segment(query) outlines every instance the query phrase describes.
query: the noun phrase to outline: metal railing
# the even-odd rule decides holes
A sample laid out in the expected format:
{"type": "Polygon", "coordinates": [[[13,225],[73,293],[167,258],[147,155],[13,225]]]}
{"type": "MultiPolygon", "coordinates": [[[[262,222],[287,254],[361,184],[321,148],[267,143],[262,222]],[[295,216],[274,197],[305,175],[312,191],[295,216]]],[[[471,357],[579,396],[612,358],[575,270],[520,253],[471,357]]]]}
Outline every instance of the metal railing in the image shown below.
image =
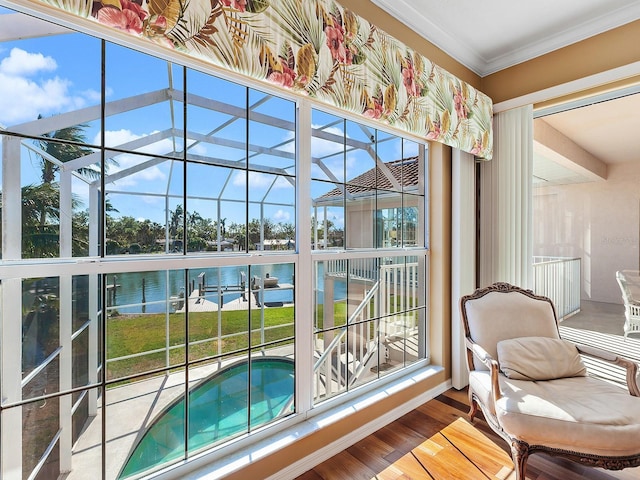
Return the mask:
{"type": "MultiPolygon", "coordinates": [[[[357,262],[335,261],[327,262],[327,273],[339,277],[348,275],[371,279],[380,277],[365,294],[360,304],[342,327],[335,332],[335,336],[316,360],[314,365],[315,399],[326,398],[342,391],[348,386],[354,385],[366,371],[369,360],[378,355],[379,341],[379,332],[382,327],[385,335],[391,334],[389,329],[394,327],[395,313],[401,313],[416,307],[418,263],[381,265],[378,271],[375,260],[363,259],[357,262]],[[384,320],[368,322],[376,316],[384,320]]],[[[402,329],[410,328],[402,316],[402,329]]]]}
{"type": "Polygon", "coordinates": [[[581,286],[581,258],[553,257],[534,257],[533,261],[534,283],[534,292],[549,298],[553,301],[559,321],[574,315],[580,311],[581,286]]]}

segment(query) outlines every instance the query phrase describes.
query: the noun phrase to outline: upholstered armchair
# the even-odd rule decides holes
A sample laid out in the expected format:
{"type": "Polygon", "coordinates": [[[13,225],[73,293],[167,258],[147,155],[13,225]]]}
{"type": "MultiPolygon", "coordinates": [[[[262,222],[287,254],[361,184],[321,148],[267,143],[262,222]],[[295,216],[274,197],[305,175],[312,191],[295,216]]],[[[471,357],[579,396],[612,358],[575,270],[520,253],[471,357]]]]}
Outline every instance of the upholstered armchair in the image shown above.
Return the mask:
{"type": "Polygon", "coordinates": [[[469,375],[470,418],[472,422],[480,407],[488,425],[510,445],[517,480],[524,480],[528,455],[537,452],[565,457],[583,464],[616,470],[640,465],[640,393],[637,364],[612,353],[595,348],[572,344],[560,338],[554,306],[549,299],[506,283],[498,283],[461,298],[460,305],[465,332],[469,375]],[[628,391],[616,385],[588,375],[582,359],[583,355],[592,356],[626,368],[628,391]]]}
{"type": "Polygon", "coordinates": [[[624,270],[616,272],[616,279],[621,290],[625,312],[625,322],[623,327],[625,340],[630,333],[640,333],[640,277],[637,271],[624,270]]]}

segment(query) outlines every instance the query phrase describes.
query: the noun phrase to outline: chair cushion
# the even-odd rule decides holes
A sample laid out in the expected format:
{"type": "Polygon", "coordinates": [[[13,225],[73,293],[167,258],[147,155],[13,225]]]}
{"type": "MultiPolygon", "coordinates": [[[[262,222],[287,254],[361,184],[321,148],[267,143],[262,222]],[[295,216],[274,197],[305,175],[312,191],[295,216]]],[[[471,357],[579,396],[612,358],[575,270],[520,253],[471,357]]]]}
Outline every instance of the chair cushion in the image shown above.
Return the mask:
{"type": "MultiPolygon", "coordinates": [[[[465,306],[471,338],[485,349],[493,358],[497,358],[497,343],[501,340],[519,337],[534,336],[540,336],[560,339],[553,309],[549,302],[529,297],[519,292],[515,291],[510,293],[498,292],[491,292],[480,298],[466,302],[465,306]]],[[[474,367],[477,370],[487,369],[478,359],[474,357],[474,367]]]]}
{"type": "MultiPolygon", "coordinates": [[[[587,454],[610,456],[636,455],[640,453],[640,398],[632,396],[624,389],[593,377],[575,377],[544,381],[511,380],[500,374],[500,383],[503,396],[495,404],[495,415],[499,424],[513,437],[533,445],[539,445],[587,454]]],[[[482,401],[490,399],[490,373],[485,371],[473,371],[470,375],[470,387],[482,401]]]]}
{"type": "Polygon", "coordinates": [[[498,361],[502,372],[511,379],[528,380],[545,380],[586,375],[586,368],[575,345],[565,340],[545,337],[524,337],[499,341],[497,345],[498,361]]]}

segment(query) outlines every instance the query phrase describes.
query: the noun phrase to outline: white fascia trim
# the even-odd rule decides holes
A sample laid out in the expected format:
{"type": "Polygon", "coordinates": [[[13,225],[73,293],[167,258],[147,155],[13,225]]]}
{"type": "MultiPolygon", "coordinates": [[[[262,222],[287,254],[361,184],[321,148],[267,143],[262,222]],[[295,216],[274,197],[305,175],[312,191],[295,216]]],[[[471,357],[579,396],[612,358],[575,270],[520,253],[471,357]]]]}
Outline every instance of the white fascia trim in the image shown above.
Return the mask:
{"type": "Polygon", "coordinates": [[[562,84],[551,87],[518,97],[494,104],[493,109],[494,114],[527,105],[534,104],[550,100],[592,88],[608,84],[613,82],[640,75],[640,61],[633,63],[562,84]]]}
{"type": "MultiPolygon", "coordinates": [[[[320,413],[309,412],[307,417],[272,435],[267,436],[256,442],[249,443],[243,448],[225,455],[221,450],[205,454],[188,462],[171,467],[160,473],[152,474],[148,478],[156,480],[217,480],[240,470],[285,448],[295,448],[295,444],[306,437],[369,407],[379,401],[413,386],[443,371],[442,367],[429,365],[415,370],[371,391],[352,397],[343,403],[328,409],[319,408],[320,413]]],[[[389,411],[310,455],[293,463],[265,480],[280,480],[293,479],[390,423],[451,388],[451,381],[448,380],[389,411]]]]}

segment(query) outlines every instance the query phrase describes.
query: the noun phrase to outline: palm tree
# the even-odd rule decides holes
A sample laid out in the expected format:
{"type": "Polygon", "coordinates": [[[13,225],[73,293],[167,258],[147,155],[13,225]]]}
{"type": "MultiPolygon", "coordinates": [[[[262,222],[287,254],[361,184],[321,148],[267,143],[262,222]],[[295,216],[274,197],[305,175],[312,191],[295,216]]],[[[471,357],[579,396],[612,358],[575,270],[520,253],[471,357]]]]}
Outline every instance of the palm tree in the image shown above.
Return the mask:
{"type": "Polygon", "coordinates": [[[44,183],[40,185],[29,185],[22,188],[22,254],[24,258],[35,258],[54,257],[58,256],[59,234],[59,219],[58,190],[50,183],[44,183]],[[47,224],[42,219],[53,219],[54,221],[47,224]]]}
{"type": "MultiPolygon", "coordinates": [[[[89,125],[83,124],[68,127],[43,135],[44,138],[36,141],[36,144],[46,153],[63,163],[88,155],[94,151],[84,146],[87,142],[84,130],[89,125]],[[48,138],[56,141],[46,140],[48,138]]],[[[42,174],[41,176],[43,183],[50,183],[54,182],[56,173],[59,171],[59,166],[51,162],[40,156],[42,174]]],[[[94,179],[98,178],[100,174],[100,170],[90,166],[78,169],[79,173],[89,178],[94,179]]],[[[38,119],[43,118],[39,114],[38,119]]]]}
{"type": "MultiPolygon", "coordinates": [[[[59,164],[51,162],[48,158],[52,157],[63,163],[91,154],[93,150],[83,145],[87,143],[85,131],[88,125],[81,124],[63,128],[43,135],[41,139],[34,141],[45,154],[38,155],[41,171],[41,185],[28,185],[22,189],[23,207],[23,257],[28,258],[57,256],[59,241],[59,186],[56,181],[56,176],[60,169],[59,164]]],[[[100,170],[95,166],[79,167],[78,172],[88,178],[93,179],[99,178],[100,170]]],[[[78,241],[78,234],[85,231],[88,236],[88,229],[77,223],[86,217],[80,216],[75,216],[74,231],[74,242],[78,241]]],[[[80,202],[74,197],[72,205],[73,209],[80,207],[80,202]]],[[[87,250],[84,246],[81,251],[87,250]]],[[[38,119],[43,118],[39,114],[38,119]]]]}

